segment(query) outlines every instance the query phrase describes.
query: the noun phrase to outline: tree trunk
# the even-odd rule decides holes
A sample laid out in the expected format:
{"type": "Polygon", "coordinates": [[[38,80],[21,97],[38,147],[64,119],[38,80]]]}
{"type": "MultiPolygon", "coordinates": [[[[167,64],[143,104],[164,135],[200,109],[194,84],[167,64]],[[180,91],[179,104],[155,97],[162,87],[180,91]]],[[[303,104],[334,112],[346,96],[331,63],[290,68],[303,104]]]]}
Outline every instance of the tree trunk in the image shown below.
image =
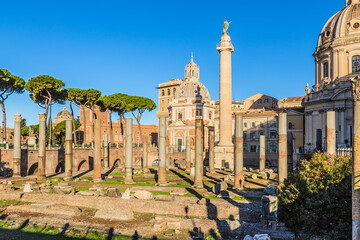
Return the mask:
{"type": "Polygon", "coordinates": [[[77,139],[75,125],[75,121],[74,114],[72,106],[72,102],[70,102],[70,106],[72,117],[72,122],[74,134],[74,144],[77,144],[77,139]]]}
{"type": "Polygon", "coordinates": [[[83,110],[83,118],[84,124],[83,139],[83,143],[87,142],[86,141],[86,121],[85,106],[83,105],[81,106],[83,110]]]}
{"type": "MultiPolygon", "coordinates": [[[[2,109],[3,117],[3,138],[6,139],[6,114],[4,102],[1,101],[0,104],[2,109]]],[[[1,140],[3,140],[2,138],[1,140]]]]}
{"type": "Polygon", "coordinates": [[[140,144],[143,143],[143,138],[140,122],[142,114],[139,114],[138,117],[135,116],[133,112],[132,113],[132,114],[136,120],[137,122],[140,134],[140,144]]]}
{"type": "Polygon", "coordinates": [[[113,136],[113,126],[111,116],[112,118],[113,111],[109,111],[109,116],[110,130],[110,143],[112,144],[114,143],[113,136]]]}

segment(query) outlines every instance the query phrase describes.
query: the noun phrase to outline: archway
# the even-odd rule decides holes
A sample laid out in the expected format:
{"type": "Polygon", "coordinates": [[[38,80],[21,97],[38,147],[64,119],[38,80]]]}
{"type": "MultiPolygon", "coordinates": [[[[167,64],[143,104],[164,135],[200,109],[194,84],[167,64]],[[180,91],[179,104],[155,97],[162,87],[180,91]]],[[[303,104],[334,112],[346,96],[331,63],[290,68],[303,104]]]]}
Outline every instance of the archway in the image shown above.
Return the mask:
{"type": "Polygon", "coordinates": [[[32,175],[37,174],[38,168],[38,163],[35,163],[29,168],[27,176],[28,175],[32,175]]]}
{"type": "Polygon", "coordinates": [[[78,166],[77,171],[82,171],[89,170],[89,168],[86,160],[82,160],[78,166]]]}
{"type": "Polygon", "coordinates": [[[62,162],[58,163],[57,168],[56,166],[55,173],[57,173],[64,172],[65,170],[65,165],[64,161],[60,161],[62,162]]]}

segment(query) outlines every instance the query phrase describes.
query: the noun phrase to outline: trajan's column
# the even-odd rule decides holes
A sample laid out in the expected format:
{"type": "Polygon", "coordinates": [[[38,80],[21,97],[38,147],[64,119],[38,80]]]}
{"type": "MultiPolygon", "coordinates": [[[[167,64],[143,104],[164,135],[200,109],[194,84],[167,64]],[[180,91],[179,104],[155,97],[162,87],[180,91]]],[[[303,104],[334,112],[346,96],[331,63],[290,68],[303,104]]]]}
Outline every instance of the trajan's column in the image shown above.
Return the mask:
{"type": "Polygon", "coordinates": [[[231,39],[227,32],[229,27],[230,22],[224,21],[223,34],[217,47],[217,49],[220,54],[220,68],[219,89],[220,101],[219,122],[219,137],[220,137],[218,145],[215,148],[215,168],[221,168],[224,161],[229,164],[229,167],[233,169],[234,167],[234,146],[232,140],[232,133],[233,135],[232,126],[232,82],[231,59],[231,53],[234,52],[234,48],[231,42],[231,39]]]}

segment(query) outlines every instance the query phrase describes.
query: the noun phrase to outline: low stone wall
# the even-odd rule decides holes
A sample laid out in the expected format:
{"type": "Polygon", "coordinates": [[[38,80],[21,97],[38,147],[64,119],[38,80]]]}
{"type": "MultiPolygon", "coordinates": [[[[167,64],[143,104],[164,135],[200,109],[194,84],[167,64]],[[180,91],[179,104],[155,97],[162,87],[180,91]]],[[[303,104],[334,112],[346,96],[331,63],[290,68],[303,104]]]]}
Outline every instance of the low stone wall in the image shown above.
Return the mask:
{"type": "MultiPolygon", "coordinates": [[[[73,171],[84,171],[93,169],[94,155],[94,149],[77,149],[73,149],[73,171]]],[[[63,171],[64,167],[65,152],[61,149],[53,149],[49,150],[46,150],[46,175],[57,173],[63,171]]],[[[38,150],[26,149],[22,149],[21,158],[21,170],[23,176],[35,174],[38,162],[38,150]]],[[[11,176],[13,167],[13,149],[6,150],[0,149],[0,175],[7,176],[11,176]]],[[[109,148],[109,167],[122,167],[125,159],[123,152],[123,148],[109,148]]],[[[133,164],[134,168],[141,167],[142,157],[142,148],[138,147],[133,149],[133,164]]],[[[157,147],[149,147],[148,160],[148,166],[152,166],[154,160],[158,159],[157,147]]],[[[169,155],[174,159],[185,159],[185,153],[174,153],[169,155]]],[[[103,153],[101,153],[102,157],[103,153]]]]}

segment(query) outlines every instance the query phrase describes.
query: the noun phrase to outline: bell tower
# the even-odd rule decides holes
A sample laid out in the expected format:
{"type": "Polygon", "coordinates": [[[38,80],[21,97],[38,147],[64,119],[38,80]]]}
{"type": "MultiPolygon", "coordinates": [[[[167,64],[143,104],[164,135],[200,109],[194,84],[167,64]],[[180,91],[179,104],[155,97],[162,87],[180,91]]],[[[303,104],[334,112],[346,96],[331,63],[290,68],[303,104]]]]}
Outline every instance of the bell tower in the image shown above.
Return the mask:
{"type": "Polygon", "coordinates": [[[191,62],[186,66],[185,71],[185,80],[188,81],[199,81],[200,77],[199,68],[196,63],[194,63],[193,59],[193,55],[191,55],[191,62]]]}

